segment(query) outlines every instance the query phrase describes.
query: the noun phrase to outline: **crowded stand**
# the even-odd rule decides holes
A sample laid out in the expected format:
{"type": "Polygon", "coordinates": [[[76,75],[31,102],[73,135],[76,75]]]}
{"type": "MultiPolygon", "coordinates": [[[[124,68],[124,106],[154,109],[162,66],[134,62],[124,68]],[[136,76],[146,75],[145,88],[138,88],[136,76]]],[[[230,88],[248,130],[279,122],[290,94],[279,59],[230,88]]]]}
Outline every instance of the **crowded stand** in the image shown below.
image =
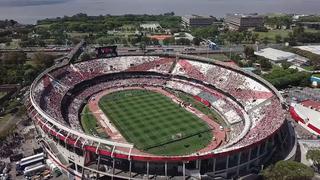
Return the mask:
{"type": "Polygon", "coordinates": [[[170,69],[174,61],[174,59],[172,58],[160,58],[154,61],[150,61],[139,65],[133,66],[127,69],[127,71],[152,71],[165,73],[169,72],[170,69]]]}
{"type": "Polygon", "coordinates": [[[252,79],[240,74],[225,68],[222,68],[218,66],[200,62],[185,60],[179,60],[173,72],[173,74],[181,75],[200,80],[207,82],[228,93],[234,97],[248,110],[260,103],[265,99],[269,98],[274,95],[265,87],[252,79]]]}
{"type": "Polygon", "coordinates": [[[272,98],[270,104],[267,104],[263,109],[260,115],[262,116],[261,120],[257,123],[256,124],[254,128],[252,128],[249,132],[239,143],[240,146],[245,146],[261,140],[265,138],[269,135],[274,133],[282,125],[285,118],[285,114],[281,108],[280,109],[281,105],[280,103],[276,98],[272,98]]]}

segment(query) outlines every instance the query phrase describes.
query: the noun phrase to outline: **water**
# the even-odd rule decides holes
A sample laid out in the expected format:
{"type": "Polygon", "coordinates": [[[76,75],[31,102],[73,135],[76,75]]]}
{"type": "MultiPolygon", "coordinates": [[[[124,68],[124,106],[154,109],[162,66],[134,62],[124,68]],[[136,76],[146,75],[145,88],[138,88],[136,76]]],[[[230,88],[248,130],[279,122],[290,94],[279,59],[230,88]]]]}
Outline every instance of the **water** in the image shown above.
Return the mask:
{"type": "Polygon", "coordinates": [[[89,15],[98,15],[113,14],[117,15],[133,13],[134,14],[157,14],[174,11],[178,15],[192,14],[207,15],[211,15],[219,17],[223,17],[227,13],[280,13],[278,12],[287,13],[312,14],[320,13],[319,9],[320,5],[320,0],[0,0],[0,19],[13,19],[17,20],[21,23],[34,23],[39,19],[68,15],[73,15],[81,12],[86,13],[89,15]]]}

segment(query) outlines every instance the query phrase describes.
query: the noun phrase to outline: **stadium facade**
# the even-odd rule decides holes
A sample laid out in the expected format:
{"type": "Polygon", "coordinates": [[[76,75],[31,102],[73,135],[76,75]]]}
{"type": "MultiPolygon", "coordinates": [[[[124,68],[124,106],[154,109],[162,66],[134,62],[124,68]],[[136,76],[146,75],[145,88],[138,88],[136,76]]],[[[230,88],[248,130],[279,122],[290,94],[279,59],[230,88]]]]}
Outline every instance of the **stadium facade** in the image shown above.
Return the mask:
{"type": "Polygon", "coordinates": [[[43,146],[47,155],[51,159],[72,179],[87,179],[91,178],[108,179],[144,179],[148,178],[167,179],[184,179],[191,177],[205,179],[211,179],[215,177],[231,178],[259,171],[262,165],[274,157],[275,151],[278,158],[285,156],[292,148],[292,130],[285,118],[283,99],[276,89],[266,81],[255,75],[217,61],[209,61],[205,58],[192,56],[169,54],[154,54],[142,56],[128,56],[98,59],[72,64],[68,63],[58,64],[46,70],[37,77],[32,84],[26,105],[29,115],[36,126],[39,141],[43,146]],[[182,91],[210,103],[211,108],[219,112],[230,128],[226,138],[219,146],[208,150],[180,156],[164,156],[141,153],[135,149],[134,144],[126,143],[90,135],[84,133],[80,121],[80,112],[84,106],[93,95],[103,90],[131,86],[151,86],[182,91]]]}

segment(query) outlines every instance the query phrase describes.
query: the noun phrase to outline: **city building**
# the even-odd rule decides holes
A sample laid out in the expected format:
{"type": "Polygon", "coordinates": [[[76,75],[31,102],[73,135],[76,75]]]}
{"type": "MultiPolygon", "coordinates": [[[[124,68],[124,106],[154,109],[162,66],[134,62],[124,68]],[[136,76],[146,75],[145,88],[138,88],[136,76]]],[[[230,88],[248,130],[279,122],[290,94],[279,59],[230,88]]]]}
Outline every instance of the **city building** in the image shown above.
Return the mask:
{"type": "Polygon", "coordinates": [[[147,23],[143,24],[140,24],[140,28],[144,29],[145,30],[155,31],[159,29],[161,29],[161,27],[159,23],[147,23]]]}
{"type": "Polygon", "coordinates": [[[299,66],[304,64],[308,63],[309,60],[308,59],[293,53],[280,50],[271,48],[267,48],[254,52],[255,55],[263,57],[269,60],[273,63],[275,64],[285,62],[290,62],[294,64],[299,66]]]}
{"type": "Polygon", "coordinates": [[[251,28],[262,27],[264,24],[264,17],[257,14],[227,14],[225,20],[226,25],[231,29],[234,30],[243,30],[251,28]]]}
{"type": "Polygon", "coordinates": [[[182,38],[187,39],[191,41],[194,39],[194,35],[193,37],[190,33],[186,33],[184,32],[182,33],[174,33],[174,36],[175,40],[178,40],[182,38]]]}
{"type": "Polygon", "coordinates": [[[320,22],[299,22],[298,24],[302,26],[306,29],[314,29],[319,30],[320,28],[320,22]]]}
{"type": "Polygon", "coordinates": [[[209,16],[190,15],[189,15],[187,15],[182,17],[182,23],[185,27],[189,28],[202,27],[210,26],[214,24],[218,21],[217,20],[215,17],[209,16]]]}
{"type": "Polygon", "coordinates": [[[299,49],[302,50],[307,51],[315,54],[320,55],[320,45],[311,45],[307,46],[300,46],[294,47],[299,49]]]}

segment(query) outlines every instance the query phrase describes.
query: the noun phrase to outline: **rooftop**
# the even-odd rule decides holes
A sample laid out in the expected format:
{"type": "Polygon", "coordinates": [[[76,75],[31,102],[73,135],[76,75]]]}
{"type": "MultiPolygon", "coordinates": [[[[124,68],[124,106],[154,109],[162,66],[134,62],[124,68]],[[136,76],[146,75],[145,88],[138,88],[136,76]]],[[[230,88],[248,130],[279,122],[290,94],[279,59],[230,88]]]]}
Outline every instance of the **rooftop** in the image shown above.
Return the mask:
{"type": "Polygon", "coordinates": [[[296,48],[310,52],[316,54],[320,55],[320,45],[311,45],[307,46],[298,46],[294,48],[296,48]]]}
{"type": "Polygon", "coordinates": [[[320,111],[320,102],[312,100],[304,100],[306,101],[302,101],[301,104],[306,107],[308,107],[312,109],[314,109],[318,111],[320,111]]]}
{"type": "Polygon", "coordinates": [[[193,19],[199,18],[197,19],[204,18],[215,18],[211,16],[206,16],[191,14],[193,15],[187,15],[183,16],[186,18],[193,19]]]}
{"type": "Polygon", "coordinates": [[[244,14],[238,13],[240,14],[236,13],[232,14],[233,13],[228,13],[227,16],[233,16],[245,18],[248,17],[262,17],[262,16],[256,13],[248,14],[244,14]]]}
{"type": "Polygon", "coordinates": [[[262,56],[273,61],[278,61],[289,60],[295,58],[297,55],[293,53],[280,50],[271,48],[264,48],[266,49],[262,49],[259,51],[253,53],[258,56],[262,56]]]}

